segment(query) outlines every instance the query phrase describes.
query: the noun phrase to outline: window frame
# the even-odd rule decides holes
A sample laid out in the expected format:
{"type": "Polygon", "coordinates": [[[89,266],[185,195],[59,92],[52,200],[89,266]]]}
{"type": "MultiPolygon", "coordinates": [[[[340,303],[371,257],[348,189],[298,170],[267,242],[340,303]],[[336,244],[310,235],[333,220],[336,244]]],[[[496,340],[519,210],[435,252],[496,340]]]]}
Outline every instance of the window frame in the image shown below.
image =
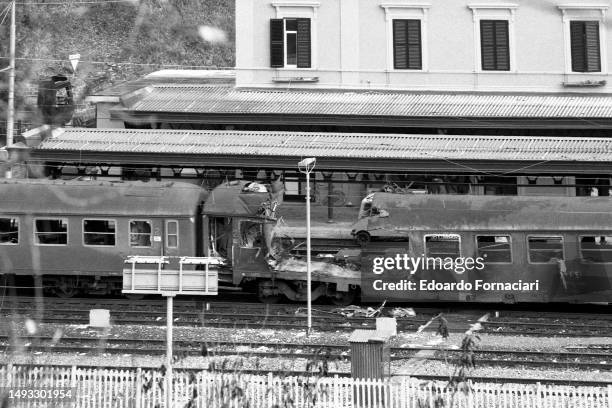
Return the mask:
{"type": "Polygon", "coordinates": [[[569,44],[569,54],[570,64],[569,69],[572,73],[579,74],[600,74],[603,72],[602,45],[602,37],[601,23],[599,20],[587,19],[570,19],[568,22],[568,26],[569,34],[568,38],[569,44]],[[597,30],[598,34],[599,58],[599,71],[592,71],[588,70],[588,65],[587,60],[586,43],[581,44],[584,48],[585,53],[584,57],[585,57],[583,68],[586,68],[586,70],[574,70],[574,62],[572,52],[572,38],[571,31],[572,23],[597,23],[598,25],[597,30]]]}
{"type": "MultiPolygon", "coordinates": [[[[459,246],[459,253],[453,260],[457,258],[461,258],[463,253],[462,248],[462,238],[461,234],[455,233],[432,233],[428,234],[424,234],[423,237],[423,256],[426,258],[430,257],[427,253],[427,237],[438,236],[448,236],[450,235],[458,237],[459,246]]],[[[449,257],[444,257],[440,259],[445,259],[449,257]]]]}
{"type": "Polygon", "coordinates": [[[515,16],[518,5],[508,3],[470,4],[466,6],[472,10],[473,24],[474,52],[474,65],[476,73],[491,74],[505,74],[518,72],[516,56],[515,27],[515,16]],[[508,24],[509,69],[510,70],[484,70],[482,66],[481,25],[480,20],[506,20],[508,24]]]}
{"type": "MultiPolygon", "coordinates": [[[[612,232],[611,231],[610,235],[602,235],[604,234],[593,235],[579,234],[578,237],[578,250],[580,257],[580,261],[583,262],[591,264],[591,263],[600,265],[611,264],[612,264],[612,260],[608,262],[601,262],[590,260],[585,259],[583,253],[582,244],[581,240],[585,237],[611,236],[612,236],[612,232]]],[[[607,250],[611,252],[612,252],[612,249],[607,250]]]]}
{"type": "Polygon", "coordinates": [[[82,229],[81,233],[82,237],[82,245],[86,247],[116,247],[117,245],[117,241],[118,223],[116,219],[96,218],[83,218],[81,223],[82,229]],[[99,234],[110,235],[110,233],[106,233],[96,232],[98,233],[90,232],[85,232],[85,221],[112,221],[115,226],[115,232],[113,233],[114,237],[114,245],[98,245],[86,244],[85,239],[85,234],[99,234]]]}
{"type": "Polygon", "coordinates": [[[179,238],[180,235],[179,230],[179,221],[174,219],[170,219],[172,220],[165,220],[165,244],[167,248],[178,248],[180,247],[179,238]],[[170,223],[175,223],[176,225],[176,232],[175,234],[171,234],[169,233],[169,229],[168,227],[170,223]],[[170,246],[169,243],[169,236],[171,235],[176,236],[176,246],[170,246]]]}
{"type": "Polygon", "coordinates": [[[582,5],[578,4],[563,4],[558,6],[562,13],[563,34],[564,40],[565,75],[577,75],[596,76],[607,75],[608,71],[607,57],[606,22],[606,13],[609,5],[586,4],[582,5]],[[576,72],[572,70],[570,21],[597,21],[599,24],[600,71],[596,72],[576,72]]]}
{"type": "Polygon", "coordinates": [[[513,242],[511,235],[493,234],[477,234],[474,238],[475,247],[477,256],[485,259],[484,264],[491,265],[506,265],[513,264],[514,259],[513,242]],[[508,243],[510,250],[510,262],[486,262],[486,258],[482,257],[480,254],[478,244],[478,238],[481,237],[506,237],[510,239],[508,243]]]}
{"type": "Polygon", "coordinates": [[[138,218],[140,219],[129,219],[127,227],[128,229],[128,244],[129,248],[153,248],[153,242],[154,230],[153,219],[144,219],[138,218]],[[149,237],[150,245],[146,246],[136,246],[132,245],[132,239],[131,241],[132,234],[145,234],[143,233],[131,233],[131,223],[134,222],[141,222],[141,221],[150,223],[150,230],[149,237]]]}
{"type": "MultiPolygon", "coordinates": [[[[298,33],[297,28],[294,30],[287,30],[287,22],[290,20],[297,20],[297,19],[284,18],[283,21],[283,37],[284,45],[283,43],[284,59],[284,67],[287,68],[297,69],[297,37],[298,33]],[[295,64],[288,64],[288,34],[295,34],[295,64]]],[[[297,21],[296,22],[297,27],[297,21]]]]}
{"type": "MultiPolygon", "coordinates": [[[[17,224],[17,241],[16,243],[8,242],[0,242],[0,245],[12,246],[16,246],[20,244],[20,240],[21,236],[20,231],[21,233],[21,221],[19,217],[15,217],[9,216],[8,217],[4,216],[0,216],[0,219],[16,220],[17,224]]],[[[10,232],[7,233],[10,234],[10,232]]]]}
{"type": "MultiPolygon", "coordinates": [[[[396,71],[422,71],[423,63],[423,57],[422,34],[422,20],[418,19],[392,19],[392,25],[393,59],[393,69],[396,71]],[[400,21],[419,21],[419,50],[420,68],[409,68],[410,62],[407,58],[407,68],[396,68],[398,60],[397,59],[395,29],[396,22],[400,21]]],[[[407,37],[406,50],[406,55],[408,58],[410,44],[407,37]]],[[[406,33],[406,34],[408,38],[408,33],[406,33]]]]}
{"type": "Polygon", "coordinates": [[[561,238],[561,245],[563,260],[564,261],[566,260],[565,241],[565,237],[562,235],[558,235],[548,234],[544,235],[537,234],[539,235],[527,235],[525,239],[526,239],[527,259],[528,264],[533,265],[552,265],[553,263],[549,261],[547,262],[531,262],[531,251],[529,243],[530,238],[561,238]]]}
{"type": "Polygon", "coordinates": [[[383,3],[379,6],[384,9],[385,13],[386,27],[386,41],[387,45],[386,56],[386,67],[387,72],[412,73],[426,72],[429,70],[428,63],[428,32],[427,28],[428,12],[431,5],[426,3],[413,4],[383,3]],[[393,30],[394,20],[420,20],[421,54],[421,69],[402,68],[398,69],[395,68],[394,51],[394,35],[393,30]]]}
{"type": "MultiPolygon", "coordinates": [[[[32,221],[33,229],[32,227],[33,239],[33,243],[35,246],[56,247],[62,247],[70,245],[70,224],[68,218],[60,217],[35,217],[32,221]],[[50,244],[40,243],[38,240],[38,236],[39,232],[37,230],[36,222],[40,220],[60,221],[65,222],[66,226],[66,233],[65,231],[66,239],[66,244],[50,244]]],[[[64,234],[62,233],[56,233],[54,234],[64,234]]],[[[50,234],[54,232],[48,233],[50,234]]]]}
{"type": "Polygon", "coordinates": [[[269,69],[276,70],[302,70],[300,71],[316,70],[318,66],[318,42],[317,31],[318,9],[320,5],[320,1],[302,0],[298,2],[294,0],[281,0],[270,3],[275,10],[275,15],[274,19],[310,19],[310,67],[301,67],[299,68],[295,65],[287,66],[286,53],[286,36],[285,32],[286,22],[283,22],[283,57],[284,55],[283,67],[274,67],[269,69]]]}
{"type": "Polygon", "coordinates": [[[479,40],[480,44],[480,51],[481,55],[480,68],[483,72],[511,72],[512,67],[510,59],[510,34],[509,21],[506,19],[485,19],[483,18],[479,20],[479,32],[480,36],[479,40]],[[495,68],[490,69],[485,67],[485,62],[483,52],[483,22],[490,22],[494,23],[492,28],[493,28],[494,33],[493,41],[496,45],[494,46],[495,64],[495,68]],[[507,43],[508,41],[507,47],[508,69],[499,69],[499,63],[496,56],[498,49],[495,36],[496,31],[496,27],[495,22],[505,22],[506,24],[505,29],[506,27],[507,43]]]}

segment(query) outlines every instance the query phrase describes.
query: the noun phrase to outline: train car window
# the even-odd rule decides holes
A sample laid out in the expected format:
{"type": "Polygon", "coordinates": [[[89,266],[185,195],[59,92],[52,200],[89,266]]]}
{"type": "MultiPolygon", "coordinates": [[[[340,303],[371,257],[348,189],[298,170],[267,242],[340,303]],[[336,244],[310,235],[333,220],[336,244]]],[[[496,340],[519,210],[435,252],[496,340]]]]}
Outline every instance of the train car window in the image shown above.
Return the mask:
{"type": "Polygon", "coordinates": [[[511,240],[510,236],[504,235],[489,235],[485,236],[476,236],[477,256],[483,258],[485,263],[512,263],[511,244],[511,240]]]}
{"type": "Polygon", "coordinates": [[[168,220],[170,221],[166,221],[166,246],[170,248],[178,248],[178,221],[172,220],[168,220]]]}
{"type": "Polygon", "coordinates": [[[555,236],[537,236],[539,237],[529,236],[528,241],[529,263],[549,263],[555,261],[555,259],[560,260],[564,260],[563,241],[563,237],[555,236]]]}
{"type": "Polygon", "coordinates": [[[116,241],[116,224],[114,220],[93,220],[83,220],[83,241],[85,246],[114,246],[116,241]]]}
{"type": "Polygon", "coordinates": [[[598,263],[612,263],[612,236],[580,236],[580,248],[582,260],[598,263]]]}
{"type": "Polygon", "coordinates": [[[0,245],[17,245],[19,242],[19,220],[15,218],[0,218],[0,245]]]}
{"type": "Polygon", "coordinates": [[[130,223],[130,247],[151,247],[151,221],[145,220],[131,220],[130,223]]]}
{"type": "Polygon", "coordinates": [[[35,243],[41,245],[67,245],[68,241],[68,221],[65,219],[37,219],[34,221],[35,225],[34,234],[35,232],[35,243]]]}
{"type": "Polygon", "coordinates": [[[460,236],[456,234],[438,234],[434,235],[425,235],[425,256],[429,257],[448,258],[446,257],[455,258],[460,257],[460,236]]]}
{"type": "Polygon", "coordinates": [[[262,224],[257,222],[247,221],[241,221],[240,224],[240,240],[241,238],[240,246],[247,248],[260,248],[264,246],[264,240],[263,235],[262,224]]]}

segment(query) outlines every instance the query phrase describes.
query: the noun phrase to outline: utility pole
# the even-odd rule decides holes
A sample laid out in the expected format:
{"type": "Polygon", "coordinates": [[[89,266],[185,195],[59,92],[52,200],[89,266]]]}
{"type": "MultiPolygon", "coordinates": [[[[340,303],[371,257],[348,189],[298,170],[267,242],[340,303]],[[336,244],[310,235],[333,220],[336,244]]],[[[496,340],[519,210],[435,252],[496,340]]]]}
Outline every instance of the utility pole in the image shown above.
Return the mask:
{"type": "Polygon", "coordinates": [[[11,147],[13,144],[14,122],[15,110],[14,106],[15,70],[15,48],[16,26],[16,3],[14,0],[11,5],[10,41],[9,61],[9,76],[8,99],[6,134],[7,132],[6,141],[6,147],[11,147]]]}

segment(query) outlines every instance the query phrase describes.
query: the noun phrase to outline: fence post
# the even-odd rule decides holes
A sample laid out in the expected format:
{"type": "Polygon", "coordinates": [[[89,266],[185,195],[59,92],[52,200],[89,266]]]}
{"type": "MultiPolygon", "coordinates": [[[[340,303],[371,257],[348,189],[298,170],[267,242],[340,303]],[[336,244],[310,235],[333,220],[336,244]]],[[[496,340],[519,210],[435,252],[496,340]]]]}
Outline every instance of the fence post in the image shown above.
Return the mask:
{"type": "Polygon", "coordinates": [[[139,366],[136,371],[136,377],[134,394],[135,396],[135,405],[134,403],[135,408],[141,408],[142,394],[142,370],[139,366]]]}
{"type": "Polygon", "coordinates": [[[542,393],[541,384],[539,381],[536,385],[536,406],[538,407],[542,407],[542,393]]]}
{"type": "MultiPolygon", "coordinates": [[[[77,392],[77,377],[76,372],[77,368],[75,364],[71,366],[70,377],[70,386],[72,390],[75,394],[79,394],[77,392]]],[[[76,400],[78,405],[78,395],[75,395],[75,402],[76,400]]]]}
{"type": "Polygon", "coordinates": [[[608,385],[607,387],[608,395],[608,399],[607,404],[608,406],[612,406],[612,385],[608,385]]]}
{"type": "Polygon", "coordinates": [[[12,382],[13,372],[13,366],[10,362],[7,366],[7,373],[6,378],[7,384],[7,388],[9,388],[12,386],[13,380],[12,382]]]}

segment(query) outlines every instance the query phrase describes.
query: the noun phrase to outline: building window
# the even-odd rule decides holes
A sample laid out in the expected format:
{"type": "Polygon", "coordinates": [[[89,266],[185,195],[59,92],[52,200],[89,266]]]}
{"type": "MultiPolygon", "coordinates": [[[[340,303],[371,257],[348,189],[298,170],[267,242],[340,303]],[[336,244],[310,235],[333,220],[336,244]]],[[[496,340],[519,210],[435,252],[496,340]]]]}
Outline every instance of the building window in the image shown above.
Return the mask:
{"type": "Polygon", "coordinates": [[[0,218],[0,245],[17,245],[19,242],[19,220],[15,218],[0,218]]]}
{"type": "Polygon", "coordinates": [[[454,259],[461,256],[460,251],[460,236],[456,234],[441,234],[437,235],[425,235],[425,256],[444,259],[445,258],[450,258],[454,259]]]}
{"type": "Polygon", "coordinates": [[[397,19],[393,21],[393,63],[394,69],[411,69],[422,70],[421,21],[417,19],[397,19]]]}
{"type": "Polygon", "coordinates": [[[529,263],[549,263],[558,260],[564,260],[563,243],[563,238],[558,236],[541,236],[537,237],[528,237],[528,241],[529,263]]]}
{"type": "Polygon", "coordinates": [[[480,34],[481,56],[482,70],[503,71],[510,71],[509,33],[509,26],[507,20],[480,20],[480,34]]]}
{"type": "Polygon", "coordinates": [[[487,236],[476,236],[477,251],[478,257],[484,258],[484,263],[512,263],[511,244],[510,236],[504,235],[491,235],[487,236]]]}
{"type": "Polygon", "coordinates": [[[570,21],[570,38],[571,60],[571,67],[573,72],[601,72],[600,40],[599,31],[599,21],[570,21]]]}
{"type": "Polygon", "coordinates": [[[166,246],[170,248],[178,248],[178,221],[170,220],[172,221],[166,221],[166,246]]]}
{"type": "Polygon", "coordinates": [[[492,2],[488,3],[467,4],[473,13],[474,45],[474,66],[478,72],[505,71],[516,71],[517,67],[515,51],[514,28],[515,15],[518,4],[492,2]]]}
{"type": "Polygon", "coordinates": [[[281,68],[285,67],[294,68],[311,68],[311,20],[308,18],[286,18],[282,19],[270,19],[270,45],[271,67],[276,68],[281,68]]]}
{"type": "Polygon", "coordinates": [[[114,220],[83,220],[83,241],[85,246],[114,246],[116,241],[116,225],[114,220]]]}
{"type": "Polygon", "coordinates": [[[151,247],[151,234],[152,230],[151,226],[151,222],[147,220],[131,220],[130,223],[130,247],[151,247]]]}
{"type": "Polygon", "coordinates": [[[68,241],[68,221],[64,219],[36,219],[34,223],[35,225],[35,243],[41,245],[67,245],[68,241]]]}
{"type": "Polygon", "coordinates": [[[582,260],[598,263],[612,263],[612,236],[582,236],[580,239],[580,248],[582,260]]]}

